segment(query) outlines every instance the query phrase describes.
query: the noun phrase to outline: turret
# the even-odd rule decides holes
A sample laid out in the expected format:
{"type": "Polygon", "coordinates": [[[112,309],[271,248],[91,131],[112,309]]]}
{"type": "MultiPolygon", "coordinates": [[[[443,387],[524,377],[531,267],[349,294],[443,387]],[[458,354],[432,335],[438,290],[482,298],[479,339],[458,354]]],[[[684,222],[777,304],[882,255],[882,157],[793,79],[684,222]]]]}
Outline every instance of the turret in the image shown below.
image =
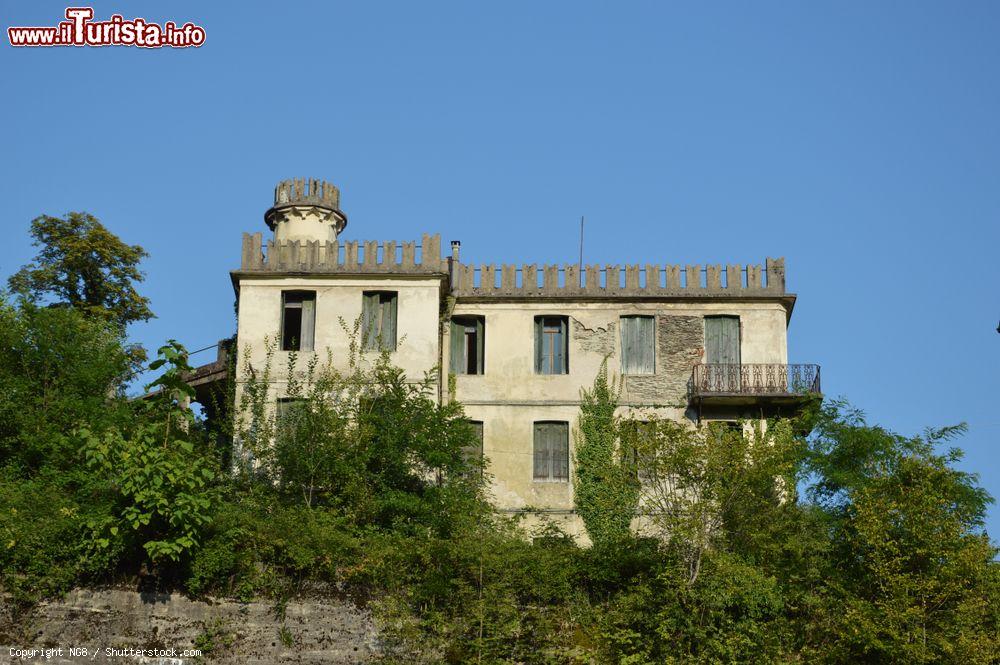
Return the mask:
{"type": "Polygon", "coordinates": [[[315,179],[294,179],[280,182],[275,189],[274,204],[265,214],[264,219],[268,226],[274,233],[274,242],[279,243],[287,241],[318,241],[322,243],[331,242],[336,243],[340,232],[346,227],[347,217],[339,208],[339,190],[333,184],[315,179]]]}

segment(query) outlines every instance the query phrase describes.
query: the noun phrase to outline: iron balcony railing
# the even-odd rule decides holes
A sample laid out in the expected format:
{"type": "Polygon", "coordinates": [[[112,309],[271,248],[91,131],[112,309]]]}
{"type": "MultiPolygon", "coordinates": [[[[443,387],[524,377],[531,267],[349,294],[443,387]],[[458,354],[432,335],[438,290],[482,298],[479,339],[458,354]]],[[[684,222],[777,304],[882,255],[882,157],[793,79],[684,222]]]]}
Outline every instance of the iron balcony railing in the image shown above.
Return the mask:
{"type": "Polygon", "coordinates": [[[724,396],[784,396],[798,394],[820,394],[820,366],[813,364],[737,364],[698,364],[693,369],[691,385],[691,397],[724,396]]]}

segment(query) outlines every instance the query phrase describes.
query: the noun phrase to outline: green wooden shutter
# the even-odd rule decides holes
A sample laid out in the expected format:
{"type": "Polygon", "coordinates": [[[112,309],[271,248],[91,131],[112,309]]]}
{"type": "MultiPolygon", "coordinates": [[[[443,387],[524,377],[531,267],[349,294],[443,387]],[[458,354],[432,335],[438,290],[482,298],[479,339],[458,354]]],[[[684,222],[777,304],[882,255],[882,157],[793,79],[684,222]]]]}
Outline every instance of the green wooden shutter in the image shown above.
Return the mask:
{"type": "Polygon", "coordinates": [[[478,318],[475,320],[476,332],[477,358],[477,366],[476,368],[477,374],[483,374],[485,365],[484,360],[484,318],[478,318]]]}
{"type": "Polygon", "coordinates": [[[655,317],[643,316],[636,319],[637,326],[636,337],[637,354],[636,373],[643,374],[653,374],[655,371],[655,317]]]}
{"type": "Polygon", "coordinates": [[[377,350],[378,328],[379,297],[377,293],[364,293],[363,298],[362,325],[362,350],[377,350]]]}
{"type": "Polygon", "coordinates": [[[559,332],[554,345],[555,351],[555,356],[553,366],[554,373],[564,374],[568,373],[568,345],[567,320],[564,318],[559,318],[559,332]]]}
{"type": "Polygon", "coordinates": [[[717,316],[705,318],[706,363],[735,364],[740,364],[740,343],[739,334],[740,324],[739,317],[729,316],[717,316]]]}
{"type": "Polygon", "coordinates": [[[450,362],[451,372],[458,374],[465,374],[464,352],[465,328],[453,319],[450,326],[450,362]]]}
{"type": "Polygon", "coordinates": [[[379,295],[381,304],[381,322],[380,331],[381,349],[391,351],[396,349],[397,296],[395,293],[384,293],[379,295]]]}
{"type": "Polygon", "coordinates": [[[727,392],[735,392],[740,390],[741,379],[740,364],[740,317],[730,316],[705,317],[706,350],[706,362],[710,364],[721,365],[710,369],[709,379],[712,389],[727,392]]]}
{"type": "Polygon", "coordinates": [[[474,444],[467,446],[463,446],[461,450],[462,458],[467,464],[471,465],[480,466],[480,472],[483,459],[483,423],[480,421],[467,421],[475,433],[477,440],[474,444]]]}
{"type": "Polygon", "coordinates": [[[534,466],[533,477],[536,479],[548,479],[550,476],[550,456],[548,444],[547,429],[547,423],[535,423],[534,428],[534,466]]]}
{"type": "Polygon", "coordinates": [[[300,351],[310,352],[314,350],[315,320],[316,304],[315,293],[304,296],[302,302],[300,351]]]}
{"type": "Polygon", "coordinates": [[[562,480],[568,480],[569,476],[568,423],[553,423],[550,425],[551,437],[550,449],[552,452],[552,478],[562,480]]]}
{"type": "Polygon", "coordinates": [[[544,317],[535,317],[535,369],[536,373],[545,373],[545,363],[546,353],[545,348],[544,321],[544,317]]]}
{"type": "Polygon", "coordinates": [[[633,374],[635,362],[634,353],[634,337],[635,317],[620,317],[621,333],[621,370],[623,374],[633,374]]]}

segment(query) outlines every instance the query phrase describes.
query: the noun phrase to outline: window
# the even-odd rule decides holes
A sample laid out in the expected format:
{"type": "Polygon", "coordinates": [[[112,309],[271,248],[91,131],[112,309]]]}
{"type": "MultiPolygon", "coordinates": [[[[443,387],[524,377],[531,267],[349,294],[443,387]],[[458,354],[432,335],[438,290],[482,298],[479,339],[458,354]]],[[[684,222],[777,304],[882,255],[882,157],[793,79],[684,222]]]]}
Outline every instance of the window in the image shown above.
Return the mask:
{"type": "Polygon", "coordinates": [[[312,291],[282,291],[281,349],[285,351],[313,351],[314,342],[316,293],[312,291]]]}
{"type": "Polygon", "coordinates": [[[468,421],[468,423],[475,433],[477,443],[467,446],[462,447],[461,451],[463,459],[466,463],[475,468],[481,473],[482,469],[483,453],[483,438],[484,430],[482,421],[468,421]]]}
{"type": "Polygon", "coordinates": [[[392,351],[396,350],[397,292],[389,292],[373,291],[363,293],[362,330],[362,349],[366,351],[375,350],[392,351]]]}
{"type": "Polygon", "coordinates": [[[653,466],[653,454],[656,431],[655,425],[647,421],[628,419],[621,422],[621,433],[620,442],[622,459],[627,468],[631,468],[634,477],[640,480],[647,480],[652,476],[653,466]]]}
{"type": "Polygon", "coordinates": [[[740,342],[741,338],[740,321],[739,316],[710,316],[705,318],[705,362],[711,364],[729,364],[736,365],[740,364],[740,342]]]}
{"type": "Polygon", "coordinates": [[[534,427],[534,467],[533,476],[535,480],[550,481],[566,481],[569,477],[569,451],[568,422],[535,422],[534,427]]]}
{"type": "Polygon", "coordinates": [[[451,322],[451,339],[450,343],[451,371],[456,374],[478,375],[483,374],[484,336],[484,321],[482,317],[454,317],[451,322]]]}
{"type": "Polygon", "coordinates": [[[305,414],[306,400],[299,398],[278,398],[276,407],[275,428],[279,435],[291,436],[295,435],[300,425],[305,414]]]}
{"type": "Polygon", "coordinates": [[[738,316],[705,316],[705,363],[709,365],[708,371],[713,390],[725,393],[741,393],[742,380],[740,347],[741,337],[740,320],[738,316]]]}
{"type": "Polygon", "coordinates": [[[543,374],[568,374],[568,349],[567,318],[560,316],[540,316],[535,318],[535,357],[536,373],[543,374]]]}
{"type": "Polygon", "coordinates": [[[620,320],[621,336],[621,372],[626,375],[653,374],[655,370],[655,316],[622,316],[620,320]]]}

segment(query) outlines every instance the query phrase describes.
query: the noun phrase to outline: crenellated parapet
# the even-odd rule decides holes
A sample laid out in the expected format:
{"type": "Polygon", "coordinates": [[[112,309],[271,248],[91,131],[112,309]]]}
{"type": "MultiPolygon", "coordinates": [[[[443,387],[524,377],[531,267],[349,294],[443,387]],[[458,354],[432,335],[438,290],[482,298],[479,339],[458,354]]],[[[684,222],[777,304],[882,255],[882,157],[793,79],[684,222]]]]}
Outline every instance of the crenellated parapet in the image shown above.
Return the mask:
{"type": "Polygon", "coordinates": [[[743,296],[785,294],[785,267],[783,258],[769,259],[763,265],[624,265],[542,265],[485,265],[479,266],[455,264],[452,277],[452,290],[457,297],[570,297],[645,296],[652,297],[706,295],[743,296]]]}
{"type": "Polygon", "coordinates": [[[243,233],[241,270],[245,272],[276,272],[362,274],[372,273],[393,274],[448,274],[448,261],[441,258],[440,235],[423,234],[421,242],[375,241],[322,242],[318,241],[263,241],[261,233],[243,233]]]}

